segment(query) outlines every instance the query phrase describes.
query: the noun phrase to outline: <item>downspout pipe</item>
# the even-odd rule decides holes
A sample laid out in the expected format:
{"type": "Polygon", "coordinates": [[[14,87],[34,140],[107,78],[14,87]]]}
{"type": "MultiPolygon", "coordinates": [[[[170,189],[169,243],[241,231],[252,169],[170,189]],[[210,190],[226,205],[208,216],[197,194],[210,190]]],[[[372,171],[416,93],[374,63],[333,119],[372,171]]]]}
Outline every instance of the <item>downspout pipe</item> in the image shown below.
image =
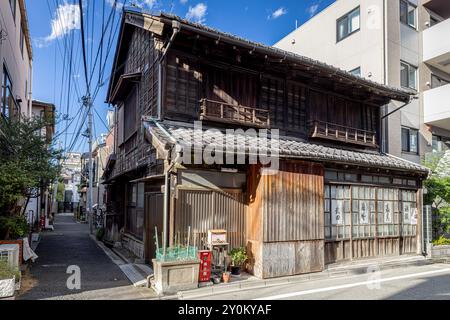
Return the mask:
{"type": "Polygon", "coordinates": [[[157,105],[158,103],[157,110],[157,116],[158,120],[162,120],[162,64],[169,49],[174,41],[176,36],[179,32],[181,28],[181,26],[180,22],[174,20],[173,22],[172,20],[172,27],[173,31],[171,37],[168,42],[166,46],[163,48],[162,53],[158,60],[158,94],[157,105]]]}

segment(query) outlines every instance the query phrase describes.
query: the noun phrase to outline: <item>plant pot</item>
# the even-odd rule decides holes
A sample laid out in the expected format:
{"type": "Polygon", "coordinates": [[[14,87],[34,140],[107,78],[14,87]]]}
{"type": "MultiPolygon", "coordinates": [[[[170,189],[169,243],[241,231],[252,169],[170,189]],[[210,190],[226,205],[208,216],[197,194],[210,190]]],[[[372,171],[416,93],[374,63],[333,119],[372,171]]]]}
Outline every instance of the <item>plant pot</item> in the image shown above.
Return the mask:
{"type": "Polygon", "coordinates": [[[216,276],[212,278],[213,283],[216,284],[220,284],[221,282],[221,278],[217,276],[216,276]]]}
{"type": "Polygon", "coordinates": [[[224,283],[229,283],[231,277],[231,273],[229,272],[224,272],[222,276],[224,283]]]}
{"type": "Polygon", "coordinates": [[[0,280],[0,298],[5,298],[14,296],[15,290],[15,277],[8,279],[0,280]]]}
{"type": "Polygon", "coordinates": [[[241,274],[241,267],[239,266],[231,266],[231,274],[234,276],[240,276],[241,274]]]}

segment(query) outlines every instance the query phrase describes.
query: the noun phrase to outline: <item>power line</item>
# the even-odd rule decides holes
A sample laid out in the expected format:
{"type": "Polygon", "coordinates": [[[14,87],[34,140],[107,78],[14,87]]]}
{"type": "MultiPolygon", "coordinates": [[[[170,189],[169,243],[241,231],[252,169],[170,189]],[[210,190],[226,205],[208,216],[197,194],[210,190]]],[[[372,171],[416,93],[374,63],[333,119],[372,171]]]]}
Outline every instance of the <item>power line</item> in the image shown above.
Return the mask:
{"type": "Polygon", "coordinates": [[[86,57],[86,53],[85,34],[84,26],[83,11],[83,3],[82,5],[83,0],[79,0],[80,16],[81,31],[82,43],[83,61],[84,67],[84,71],[86,86],[88,95],[90,92],[90,90],[88,78],[88,70],[86,57]]]}

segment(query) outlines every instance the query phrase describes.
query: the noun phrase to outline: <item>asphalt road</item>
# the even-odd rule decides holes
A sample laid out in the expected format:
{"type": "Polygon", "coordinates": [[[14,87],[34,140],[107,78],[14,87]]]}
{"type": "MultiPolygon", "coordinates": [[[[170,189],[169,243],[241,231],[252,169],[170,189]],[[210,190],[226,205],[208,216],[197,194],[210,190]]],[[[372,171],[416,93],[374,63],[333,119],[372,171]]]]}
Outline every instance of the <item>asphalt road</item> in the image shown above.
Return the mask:
{"type": "Polygon", "coordinates": [[[205,297],[198,299],[237,300],[349,300],[450,300],[450,264],[433,264],[424,266],[393,269],[370,274],[341,278],[332,278],[280,286],[263,288],[205,297]]]}
{"type": "Polygon", "coordinates": [[[55,231],[42,233],[42,238],[36,252],[39,257],[25,276],[24,287],[18,299],[107,299],[140,298],[138,290],[132,286],[129,281],[119,268],[90,237],[88,231],[88,225],[76,223],[71,215],[64,214],[56,216],[55,223],[55,231]],[[80,290],[70,290],[67,285],[67,280],[72,274],[67,273],[69,266],[78,266],[80,271],[80,290]],[[139,295],[127,297],[129,293],[139,295]]]}

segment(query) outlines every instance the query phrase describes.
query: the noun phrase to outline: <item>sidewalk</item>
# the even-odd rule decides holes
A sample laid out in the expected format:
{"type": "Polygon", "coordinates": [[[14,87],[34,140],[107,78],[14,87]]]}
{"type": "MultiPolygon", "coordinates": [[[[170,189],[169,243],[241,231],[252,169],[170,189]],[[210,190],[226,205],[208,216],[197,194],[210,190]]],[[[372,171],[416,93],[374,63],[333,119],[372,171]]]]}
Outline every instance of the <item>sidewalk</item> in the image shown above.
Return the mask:
{"type": "Polygon", "coordinates": [[[240,277],[232,277],[231,282],[227,284],[222,283],[220,284],[192,290],[180,292],[176,295],[168,296],[162,296],[157,299],[166,300],[175,299],[186,300],[204,297],[211,295],[222,293],[230,293],[245,290],[268,287],[272,287],[309,281],[345,277],[356,275],[360,275],[369,272],[426,265],[435,263],[433,261],[422,256],[407,256],[403,257],[378,258],[353,261],[337,265],[330,265],[322,272],[300,275],[269,279],[260,279],[250,275],[243,275],[240,277]],[[369,266],[372,269],[368,270],[369,266]]]}

